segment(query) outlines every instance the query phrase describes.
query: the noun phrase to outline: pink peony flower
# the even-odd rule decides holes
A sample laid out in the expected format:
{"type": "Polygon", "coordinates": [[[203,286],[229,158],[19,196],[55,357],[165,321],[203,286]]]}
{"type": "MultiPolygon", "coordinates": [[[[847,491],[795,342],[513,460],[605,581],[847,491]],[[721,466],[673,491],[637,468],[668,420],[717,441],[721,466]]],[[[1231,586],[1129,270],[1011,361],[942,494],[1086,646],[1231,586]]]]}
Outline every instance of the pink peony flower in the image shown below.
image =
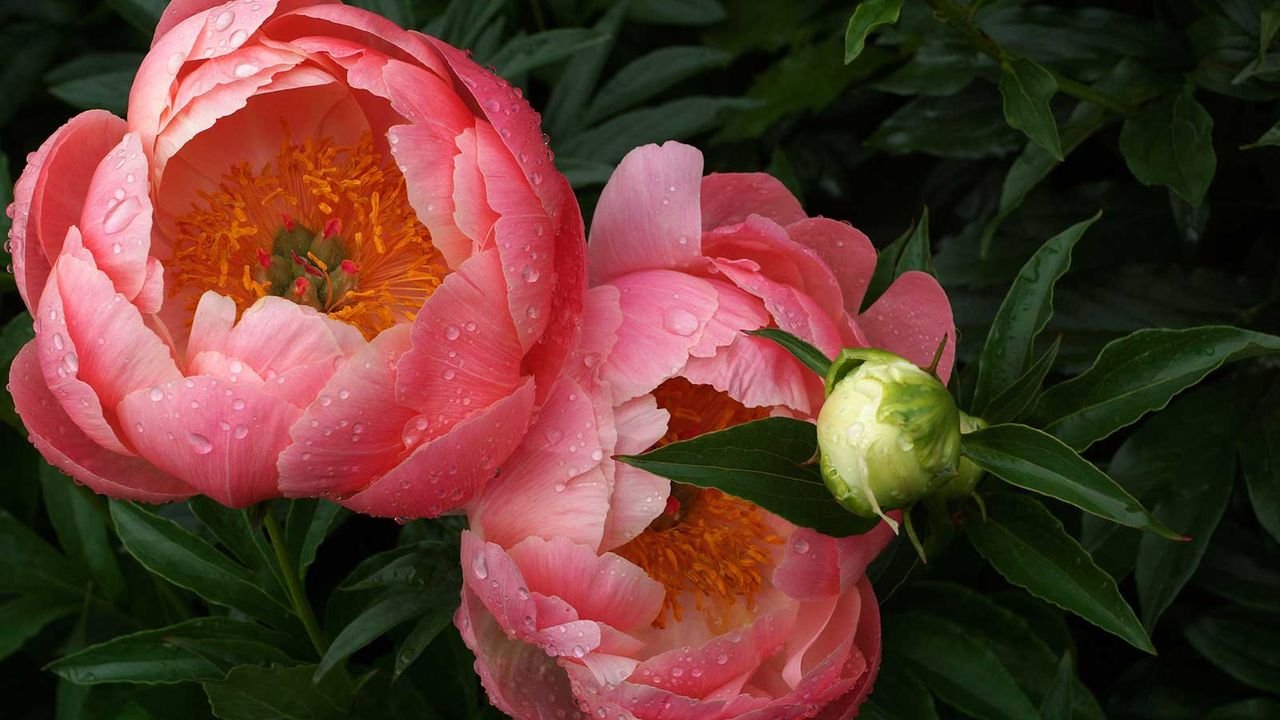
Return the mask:
{"type": "Polygon", "coordinates": [[[433,516],[468,501],[516,446],[560,371],[577,334],[586,279],[582,222],[567,181],[554,170],[535,114],[517,91],[456,49],[362,10],[323,0],[175,0],[167,8],[131,91],[127,122],[105,112],[87,112],[69,121],[32,154],[14,192],[12,243],[17,284],[36,321],[37,338],[17,355],[10,380],[15,402],[36,446],[50,461],[97,492],[154,503],[202,493],[233,507],[277,496],[328,495],[359,511],[384,516],[433,516]]]}
{"type": "MultiPolygon", "coordinates": [[[[927,364],[944,334],[955,336],[950,307],[939,285],[925,273],[904,274],[865,314],[857,313],[876,261],[868,239],[848,224],[807,216],[777,180],[760,174],[702,176],[702,156],[694,148],[672,143],[636,149],[623,160],[603,193],[592,226],[589,262],[594,287],[588,293],[582,344],[529,434],[495,481],[469,507],[472,529],[463,536],[464,599],[455,619],[493,703],[519,720],[576,717],[694,720],[852,717],[870,690],[880,662],[879,611],[864,569],[893,535],[884,523],[866,535],[837,539],[795,526],[750,503],[714,491],[682,486],[616,462],[610,458],[774,414],[813,418],[822,400],[820,379],[770,342],[742,334],[766,326],[784,327],[832,355],[842,346],[877,345],[927,364]]],[[[939,368],[945,380],[954,358],[951,342],[939,368]]]]}

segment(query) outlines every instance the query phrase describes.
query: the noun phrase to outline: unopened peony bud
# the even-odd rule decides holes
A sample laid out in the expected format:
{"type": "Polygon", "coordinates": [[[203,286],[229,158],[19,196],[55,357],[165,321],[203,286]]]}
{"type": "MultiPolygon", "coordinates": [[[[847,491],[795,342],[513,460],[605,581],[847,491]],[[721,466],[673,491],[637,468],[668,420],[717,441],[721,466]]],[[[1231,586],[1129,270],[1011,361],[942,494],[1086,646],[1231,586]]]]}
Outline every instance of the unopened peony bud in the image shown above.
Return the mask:
{"type": "Polygon", "coordinates": [[[828,379],[828,396],[816,422],[823,477],[838,501],[853,513],[871,518],[877,515],[896,526],[883,512],[912,504],[953,480],[960,460],[960,415],[948,391],[936,377],[899,356],[878,349],[846,350],[836,362],[828,379]]]}

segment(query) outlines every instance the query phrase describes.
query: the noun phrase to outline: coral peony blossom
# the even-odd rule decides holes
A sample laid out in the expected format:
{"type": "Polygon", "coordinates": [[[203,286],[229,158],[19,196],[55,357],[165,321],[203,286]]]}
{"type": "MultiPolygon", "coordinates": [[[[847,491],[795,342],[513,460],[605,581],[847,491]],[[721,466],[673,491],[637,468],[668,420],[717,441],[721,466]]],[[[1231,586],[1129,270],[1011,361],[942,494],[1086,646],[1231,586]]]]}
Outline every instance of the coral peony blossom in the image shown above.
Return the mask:
{"type": "MultiPolygon", "coordinates": [[[[689,720],[817,718],[835,720],[852,717],[870,690],[880,662],[879,612],[864,569],[893,535],[885,523],[865,535],[836,539],[793,525],[750,503],[715,491],[671,483],[610,458],[771,415],[813,418],[822,402],[821,381],[778,347],[743,332],[771,325],[797,333],[833,356],[841,346],[878,345],[927,365],[943,336],[955,334],[949,302],[928,274],[904,274],[865,314],[857,312],[875,266],[875,252],[867,238],[847,224],[807,216],[779,182],[763,174],[702,176],[702,157],[696,149],[671,143],[634,150],[619,166],[602,195],[593,223],[588,254],[593,286],[588,295],[582,344],[528,436],[495,481],[470,505],[471,530],[462,537],[463,602],[455,618],[493,703],[519,720],[571,717],[689,720]]],[[[939,369],[945,379],[953,361],[950,342],[939,369]]]]}
{"type": "Polygon", "coordinates": [[[32,154],[14,192],[12,243],[17,284],[35,320],[37,335],[12,364],[10,387],[33,442],[50,461],[99,493],[157,503],[201,493],[232,507],[273,497],[325,495],[360,511],[385,516],[431,516],[466,502],[516,447],[558,374],[576,337],[586,281],[582,220],[566,180],[554,170],[535,114],[517,91],[451,47],[360,9],[322,0],[176,0],[167,7],[131,90],[127,121],[97,110],[74,117],[32,154]]]}

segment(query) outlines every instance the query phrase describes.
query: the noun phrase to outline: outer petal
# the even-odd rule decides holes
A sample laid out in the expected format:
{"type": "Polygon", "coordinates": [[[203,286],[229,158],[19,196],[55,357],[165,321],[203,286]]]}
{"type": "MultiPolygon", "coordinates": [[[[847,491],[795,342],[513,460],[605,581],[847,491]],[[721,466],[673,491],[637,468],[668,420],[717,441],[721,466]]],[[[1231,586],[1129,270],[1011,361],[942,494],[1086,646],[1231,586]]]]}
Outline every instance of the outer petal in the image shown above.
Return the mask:
{"type": "Polygon", "coordinates": [[[30,439],[39,451],[50,463],[96,492],[113,497],[143,502],[160,503],[185,499],[195,493],[191,487],[143,460],[111,452],[90,438],[74,424],[46,386],[38,361],[34,345],[29,343],[20,350],[11,367],[9,386],[15,406],[30,434],[30,439]]]}
{"type": "Polygon", "coordinates": [[[289,442],[288,429],[302,412],[286,401],[251,387],[241,387],[207,376],[198,376],[135,391],[120,402],[120,417],[127,438],[143,457],[219,502],[230,507],[244,507],[259,501],[278,496],[276,458],[289,442]]]}
{"type": "Polygon", "coordinates": [[[49,272],[60,251],[69,228],[79,222],[84,200],[97,164],[125,133],[125,123],[110,113],[94,109],[73,118],[57,131],[34,153],[28,157],[28,164],[14,188],[14,203],[9,214],[14,220],[11,239],[17,285],[30,309],[38,304],[49,272]]]}
{"type": "Polygon", "coordinates": [[[361,352],[353,357],[330,378],[323,395],[332,399],[329,403],[312,403],[289,431],[294,442],[281,454],[279,462],[281,491],[288,496],[302,497],[320,494],[344,494],[358,491],[400,462],[407,452],[403,428],[416,414],[413,410],[400,405],[395,400],[395,363],[409,347],[409,327],[401,324],[381,333],[361,352]]]}
{"type": "Polygon", "coordinates": [[[620,163],[602,192],[592,224],[589,247],[589,267],[592,284],[598,284],[627,273],[658,269],[681,269],[693,266],[701,253],[701,213],[698,196],[703,165],[702,153],[692,147],[672,141],[661,146],[648,145],[632,150],[620,163]]]}
{"type": "Polygon", "coordinates": [[[103,158],[94,174],[85,199],[80,224],[84,245],[93,255],[97,265],[113,282],[118,291],[132,301],[140,292],[146,279],[152,227],[152,206],[149,194],[149,174],[147,160],[136,134],[130,132],[103,158]]]}
{"type": "MultiPolygon", "coordinates": [[[[622,463],[613,463],[614,478],[613,492],[610,498],[604,536],[600,544],[601,550],[609,550],[624,544],[642,532],[663,511],[670,492],[670,482],[663,478],[622,463]]],[[[643,395],[614,408],[617,442],[614,452],[618,454],[634,454],[652,447],[666,432],[670,415],[667,410],[658,408],[653,395],[643,395]]]]}
{"type": "Polygon", "coordinates": [[[798,221],[785,227],[792,241],[811,248],[833,273],[842,292],[845,310],[853,316],[858,313],[875,268],[877,255],[874,247],[866,235],[846,223],[824,218],[812,218],[798,221]]]}
{"type": "Polygon", "coordinates": [[[751,214],[756,214],[770,219],[784,226],[804,219],[806,215],[798,201],[779,180],[765,173],[711,173],[701,180],[702,228],[706,230],[742,222],[751,214]]]}
{"type": "Polygon", "coordinates": [[[889,288],[857,321],[872,346],[889,350],[923,367],[928,367],[940,343],[946,338],[946,346],[937,369],[938,376],[946,383],[954,363],[956,340],[956,331],[949,301],[939,283],[927,273],[914,271],[902,274],[889,288]]]}
{"type": "Polygon", "coordinates": [[[449,432],[420,445],[398,466],[378,479],[366,489],[343,501],[344,505],[358,512],[384,517],[433,517],[464,504],[493,477],[496,465],[504,461],[516,447],[525,432],[531,417],[534,393],[532,380],[528,380],[511,394],[454,426],[449,432]]]}

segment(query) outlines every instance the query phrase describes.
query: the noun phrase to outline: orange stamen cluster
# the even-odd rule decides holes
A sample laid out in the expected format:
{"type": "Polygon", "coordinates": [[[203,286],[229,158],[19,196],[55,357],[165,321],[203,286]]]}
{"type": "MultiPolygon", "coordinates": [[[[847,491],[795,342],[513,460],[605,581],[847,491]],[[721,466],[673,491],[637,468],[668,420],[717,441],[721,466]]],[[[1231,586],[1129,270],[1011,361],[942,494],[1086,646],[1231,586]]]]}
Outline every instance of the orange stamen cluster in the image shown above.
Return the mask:
{"type": "Polygon", "coordinates": [[[369,134],[353,145],[337,145],[330,139],[284,140],[275,159],[256,169],[244,161],[229,168],[215,191],[200,193],[201,200],[176,221],[177,236],[174,245],[172,295],[193,290],[188,296],[193,305],[207,289],[231,297],[241,312],[263,296],[273,294],[295,299],[308,292],[306,287],[273,288],[269,275],[271,253],[278,231],[313,227],[322,238],[337,237],[346,257],[337,268],[328,268],[314,256],[302,259],[323,272],[308,284],[322,285],[339,272],[347,290],[327,297],[323,309],[333,317],[353,325],[368,338],[397,323],[410,321],[448,273],[447,265],[409,203],[403,174],[378,153],[369,134]]]}
{"type": "MultiPolygon", "coordinates": [[[[781,543],[756,505],[713,490],[674,484],[666,512],[630,542],[615,551],[635,564],[666,588],[663,608],[652,625],[662,629],[670,618],[679,623],[683,616],[682,597],[691,594],[695,609],[702,613],[712,627],[727,631],[729,610],[741,598],[750,612],[773,557],[769,546],[781,543]]],[[[660,406],[672,414],[667,435],[657,444],[661,445],[767,416],[768,409],[747,407],[709,386],[691,384],[680,378],[667,381],[654,392],[660,406]]]]}

